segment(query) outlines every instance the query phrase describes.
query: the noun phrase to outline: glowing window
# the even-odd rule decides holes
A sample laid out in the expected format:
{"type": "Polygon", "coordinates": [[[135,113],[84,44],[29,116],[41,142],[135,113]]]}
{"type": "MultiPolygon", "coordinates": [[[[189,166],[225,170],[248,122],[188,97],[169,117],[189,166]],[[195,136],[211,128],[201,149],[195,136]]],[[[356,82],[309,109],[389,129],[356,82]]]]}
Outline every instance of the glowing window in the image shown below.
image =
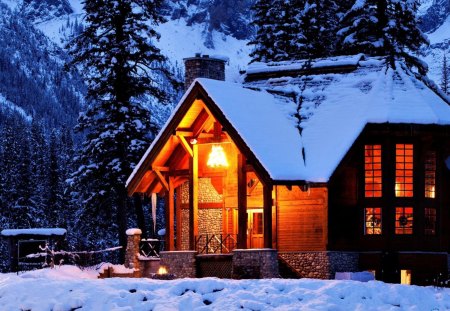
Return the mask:
{"type": "Polygon", "coordinates": [[[411,270],[401,270],[401,284],[410,285],[411,283],[411,274],[412,276],[411,270]]]}
{"type": "Polygon", "coordinates": [[[413,197],[413,144],[396,144],[396,162],[395,185],[395,197],[413,197]]]}
{"type": "Polygon", "coordinates": [[[381,156],[382,152],[381,145],[365,145],[365,197],[382,197],[382,169],[381,156]]]}
{"type": "Polygon", "coordinates": [[[413,208],[411,207],[396,207],[395,224],[395,233],[398,234],[412,234],[413,232],[413,208]]]}
{"type": "Polygon", "coordinates": [[[369,208],[365,208],[365,234],[368,235],[378,235],[382,234],[382,209],[378,207],[373,208],[371,207],[369,208]]]}
{"type": "Polygon", "coordinates": [[[435,235],[436,233],[436,209],[434,208],[425,208],[424,230],[425,235],[435,235]]]}
{"type": "Polygon", "coordinates": [[[435,194],[436,176],[436,154],[434,151],[430,151],[426,153],[425,158],[425,197],[428,198],[435,198],[436,192],[435,194]]]}

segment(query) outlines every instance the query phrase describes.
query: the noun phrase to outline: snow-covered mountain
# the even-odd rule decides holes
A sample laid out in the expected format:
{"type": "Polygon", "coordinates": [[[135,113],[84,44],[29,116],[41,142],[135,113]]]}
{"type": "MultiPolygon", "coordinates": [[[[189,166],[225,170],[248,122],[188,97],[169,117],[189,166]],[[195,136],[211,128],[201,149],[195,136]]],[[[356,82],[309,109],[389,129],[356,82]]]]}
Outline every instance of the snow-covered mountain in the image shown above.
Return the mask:
{"type": "Polygon", "coordinates": [[[421,24],[422,30],[426,32],[430,41],[430,45],[425,52],[425,60],[428,64],[430,69],[429,75],[438,85],[441,79],[442,64],[442,60],[444,53],[450,55],[450,0],[426,0],[422,5],[421,11],[422,17],[421,15],[422,22],[421,24]]]}
{"type": "MultiPolygon", "coordinates": [[[[218,55],[227,57],[229,62],[226,68],[226,80],[239,81],[239,71],[245,68],[250,60],[249,55],[251,49],[247,44],[249,39],[254,33],[254,28],[250,25],[251,15],[250,7],[256,0],[166,0],[164,7],[164,13],[168,21],[157,28],[161,35],[161,39],[157,44],[168,58],[173,68],[179,72],[183,72],[183,58],[191,57],[197,53],[206,54],[211,56],[218,55]]],[[[19,11],[56,44],[63,48],[71,36],[82,28],[82,9],[81,0],[0,0],[8,4],[11,8],[19,11]]],[[[450,52],[450,0],[423,0],[419,13],[422,19],[421,28],[428,33],[431,43],[429,48],[425,50],[425,59],[428,63],[430,68],[430,77],[439,83],[443,51],[450,52]]]]}
{"type": "Polygon", "coordinates": [[[81,104],[82,94],[84,87],[80,79],[64,70],[65,52],[34,27],[28,18],[11,10],[8,6],[0,1],[0,110],[5,113],[14,112],[22,116],[27,120],[36,119],[50,128],[64,126],[72,127],[75,123],[81,104]]]}

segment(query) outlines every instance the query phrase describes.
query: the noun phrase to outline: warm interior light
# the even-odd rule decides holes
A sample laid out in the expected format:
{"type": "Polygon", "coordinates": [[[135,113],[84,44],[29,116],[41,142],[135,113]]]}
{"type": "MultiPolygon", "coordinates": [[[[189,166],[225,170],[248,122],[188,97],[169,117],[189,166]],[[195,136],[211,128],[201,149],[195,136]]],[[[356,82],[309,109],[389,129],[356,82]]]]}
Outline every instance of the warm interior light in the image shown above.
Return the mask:
{"type": "Polygon", "coordinates": [[[223,147],[220,145],[213,145],[210,153],[208,158],[207,165],[209,167],[215,168],[220,167],[227,167],[229,166],[223,147]]]}
{"type": "Polygon", "coordinates": [[[161,266],[160,266],[157,272],[157,274],[161,275],[163,274],[167,274],[168,272],[166,268],[167,267],[161,266]]]}

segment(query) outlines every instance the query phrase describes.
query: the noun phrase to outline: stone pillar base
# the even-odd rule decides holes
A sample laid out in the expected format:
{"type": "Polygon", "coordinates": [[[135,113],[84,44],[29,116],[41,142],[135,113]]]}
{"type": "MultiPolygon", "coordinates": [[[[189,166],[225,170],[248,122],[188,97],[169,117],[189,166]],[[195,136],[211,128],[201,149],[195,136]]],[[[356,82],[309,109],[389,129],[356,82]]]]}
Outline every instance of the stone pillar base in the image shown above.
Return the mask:
{"type": "Polygon", "coordinates": [[[196,278],[196,261],[195,257],[198,253],[195,251],[161,251],[160,254],[160,265],[166,267],[169,274],[173,274],[177,278],[196,278]]]}
{"type": "Polygon", "coordinates": [[[236,249],[233,251],[232,272],[232,279],[252,279],[275,278],[279,277],[277,253],[277,250],[271,249],[236,249]]]}

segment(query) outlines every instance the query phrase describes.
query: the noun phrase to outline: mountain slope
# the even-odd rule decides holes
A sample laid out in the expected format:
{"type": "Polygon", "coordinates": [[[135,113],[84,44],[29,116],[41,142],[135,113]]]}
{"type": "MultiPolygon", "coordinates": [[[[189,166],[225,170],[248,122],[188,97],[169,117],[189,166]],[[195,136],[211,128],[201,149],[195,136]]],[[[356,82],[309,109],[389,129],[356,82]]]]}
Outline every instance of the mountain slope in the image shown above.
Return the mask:
{"type": "Polygon", "coordinates": [[[36,30],[30,22],[19,14],[13,12],[4,4],[0,2],[0,61],[0,94],[10,106],[14,106],[23,110],[24,114],[35,119],[41,120],[50,127],[58,127],[64,125],[72,126],[74,124],[80,108],[83,89],[80,79],[64,71],[64,65],[65,53],[53,43],[42,33],[36,30]]]}

